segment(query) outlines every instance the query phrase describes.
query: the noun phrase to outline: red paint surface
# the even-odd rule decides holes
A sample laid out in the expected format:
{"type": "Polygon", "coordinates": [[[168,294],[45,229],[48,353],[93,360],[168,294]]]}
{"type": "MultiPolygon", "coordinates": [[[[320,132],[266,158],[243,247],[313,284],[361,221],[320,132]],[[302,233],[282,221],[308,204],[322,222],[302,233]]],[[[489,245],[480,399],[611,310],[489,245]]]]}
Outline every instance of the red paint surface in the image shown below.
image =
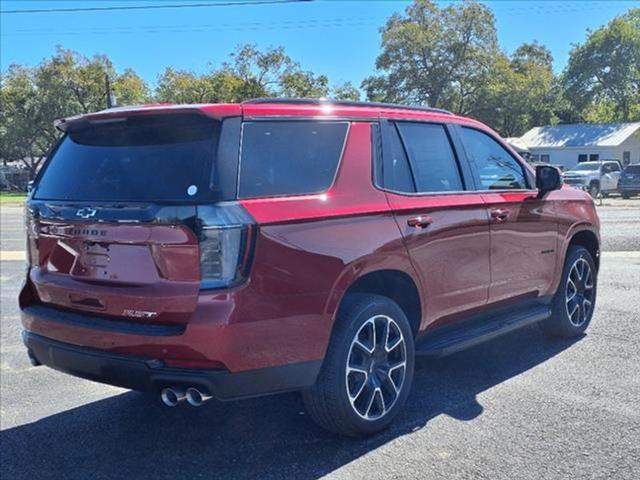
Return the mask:
{"type": "MultiPolygon", "coordinates": [[[[449,121],[483,127],[478,122],[441,114],[375,108],[273,104],[269,105],[221,105],[197,107],[151,106],[129,115],[198,108],[206,114],[218,117],[243,114],[247,117],[282,116],[347,117],[352,120],[335,184],[323,194],[247,200],[240,202],[257,223],[258,230],[251,273],[245,284],[225,291],[211,292],[199,291],[199,258],[197,240],[187,228],[168,226],[86,225],[86,229],[108,229],[104,236],[64,234],[69,225],[38,225],[30,243],[39,268],[31,269],[30,282],[21,296],[22,306],[39,301],[75,311],[122,318],[122,309],[158,311],[155,323],[184,323],[185,333],[175,337],[151,337],[105,332],[45,321],[25,314],[22,319],[26,330],[63,342],[117,352],[161,358],[169,363],[213,368],[221,366],[237,371],[319,359],[324,357],[338,305],[348,287],[362,275],[379,270],[399,270],[412,278],[421,294],[422,330],[470,309],[478,310],[493,302],[520,294],[543,296],[553,292],[559,281],[562,261],[571,235],[583,229],[598,233],[598,221],[591,200],[582,192],[566,187],[538,201],[535,191],[409,196],[385,193],[372,185],[371,120],[380,117],[449,121]],[[418,216],[430,217],[431,223],[425,228],[408,226],[408,219],[418,216]],[[495,209],[507,210],[506,221],[496,222],[490,214],[495,209]],[[95,298],[104,308],[81,305],[95,298]]],[[[119,113],[101,113],[91,118],[101,118],[119,113]]]]}

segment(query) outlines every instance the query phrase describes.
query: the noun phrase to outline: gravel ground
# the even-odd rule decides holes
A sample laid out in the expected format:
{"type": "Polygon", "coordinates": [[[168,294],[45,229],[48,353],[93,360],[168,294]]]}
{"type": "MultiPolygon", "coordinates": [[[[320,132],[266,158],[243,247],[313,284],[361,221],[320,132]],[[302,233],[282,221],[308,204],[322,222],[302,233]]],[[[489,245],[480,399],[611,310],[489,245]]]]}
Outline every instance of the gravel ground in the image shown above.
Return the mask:
{"type": "MultiPolygon", "coordinates": [[[[315,478],[323,476],[350,479],[405,478],[455,478],[528,479],[591,478],[640,479],[640,200],[605,199],[599,210],[602,219],[603,253],[596,313],[587,335],[573,342],[545,340],[536,328],[527,329],[440,361],[419,363],[408,405],[392,429],[373,438],[359,441],[334,437],[315,426],[304,413],[299,396],[292,394],[228,403],[211,402],[202,408],[165,409],[154,397],[76,379],[45,368],[30,368],[20,341],[20,328],[16,298],[25,268],[20,260],[1,262],[0,473],[6,479],[171,478],[315,478]]],[[[2,253],[23,250],[20,208],[2,208],[2,253]]]]}

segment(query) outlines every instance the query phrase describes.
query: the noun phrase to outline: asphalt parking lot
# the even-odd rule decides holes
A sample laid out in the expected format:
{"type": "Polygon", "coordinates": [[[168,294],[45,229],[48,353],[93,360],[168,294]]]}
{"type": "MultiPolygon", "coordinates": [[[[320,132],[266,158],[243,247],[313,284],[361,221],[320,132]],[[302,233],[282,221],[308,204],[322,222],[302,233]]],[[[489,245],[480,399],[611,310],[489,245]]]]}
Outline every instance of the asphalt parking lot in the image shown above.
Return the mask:
{"type": "Polygon", "coordinates": [[[326,475],[335,478],[439,478],[538,479],[575,478],[640,479],[640,200],[605,199],[599,209],[602,222],[603,254],[596,313],[587,335],[573,342],[545,340],[537,328],[527,329],[440,361],[419,363],[409,403],[393,428],[367,441],[338,438],[317,428],[304,413],[299,395],[291,394],[227,403],[210,402],[202,408],[165,409],[157,398],[73,378],[48,369],[30,367],[20,339],[20,324],[16,300],[25,267],[18,253],[24,245],[20,207],[2,207],[1,266],[0,472],[3,479],[202,478],[316,478],[326,475]]]}

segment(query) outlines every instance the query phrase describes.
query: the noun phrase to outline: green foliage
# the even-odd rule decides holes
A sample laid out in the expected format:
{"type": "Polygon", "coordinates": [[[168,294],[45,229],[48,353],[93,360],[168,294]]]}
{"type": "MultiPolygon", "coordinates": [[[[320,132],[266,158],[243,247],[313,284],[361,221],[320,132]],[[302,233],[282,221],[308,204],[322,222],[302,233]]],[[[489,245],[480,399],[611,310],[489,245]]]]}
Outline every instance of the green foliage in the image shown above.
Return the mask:
{"type": "Polygon", "coordinates": [[[632,9],[625,15],[615,18],[605,26],[589,34],[585,42],[573,47],[564,76],[564,84],[570,104],[583,118],[592,121],[628,121],[640,119],[640,9],[632,9]]]}
{"type": "Polygon", "coordinates": [[[520,135],[533,126],[552,122],[554,118],[553,109],[558,95],[552,68],[553,59],[550,51],[539,44],[523,44],[509,57],[498,49],[494,16],[487,7],[474,1],[467,1],[440,8],[429,0],[416,0],[406,11],[405,15],[393,15],[382,30],[382,52],[375,63],[380,73],[363,81],[363,88],[370,100],[425,104],[472,116],[484,121],[506,136],[520,135]]]}
{"type": "MultiPolygon", "coordinates": [[[[494,16],[488,7],[474,0],[466,0],[440,8],[432,0],[415,0],[403,13],[392,15],[381,30],[382,38],[381,52],[376,60],[376,73],[361,82],[368,100],[415,104],[427,104],[478,118],[506,136],[520,135],[533,126],[559,122],[588,121],[592,122],[640,120],[640,9],[633,9],[588,35],[584,43],[573,46],[566,69],[559,77],[553,74],[551,51],[538,43],[523,44],[508,56],[498,46],[494,16]]],[[[105,109],[108,105],[107,82],[119,105],[150,102],[187,103],[238,102],[255,97],[332,97],[339,100],[360,100],[360,91],[349,82],[331,87],[328,77],[305,70],[280,47],[261,50],[254,45],[242,45],[226,60],[202,74],[167,67],[158,77],[154,92],[131,68],[118,73],[105,55],[89,57],[58,47],[54,55],[33,68],[13,64],[0,73],[0,159],[24,163],[34,175],[42,158],[60,135],[53,127],[53,119],[105,109]]]]}
{"type": "Polygon", "coordinates": [[[481,98],[476,99],[474,115],[479,119],[492,126],[504,136],[519,136],[535,125],[549,124],[555,122],[554,109],[557,103],[557,90],[555,86],[555,79],[552,69],[552,57],[550,51],[544,47],[534,43],[521,45],[510,57],[497,53],[491,69],[491,76],[481,98]]]}
{"type": "Polygon", "coordinates": [[[324,75],[316,75],[312,72],[302,70],[299,64],[291,59],[282,48],[272,48],[261,52],[255,45],[245,45],[239,47],[237,52],[231,55],[230,59],[220,67],[202,75],[198,75],[192,72],[180,71],[168,68],[159,76],[156,97],[158,101],[175,103],[238,102],[252,98],[281,96],[286,97],[323,97],[329,94],[329,79],[324,75]]]}
{"type": "MultiPolygon", "coordinates": [[[[170,103],[200,103],[239,102],[250,98],[276,96],[301,97],[326,97],[330,91],[328,77],[304,70],[286,54],[283,48],[272,48],[262,51],[254,45],[243,45],[220,67],[201,75],[168,67],[158,78],[156,90],[152,93],[146,82],[129,68],[118,74],[107,56],[97,55],[89,58],[72,51],[58,47],[55,54],[34,68],[12,65],[1,76],[0,100],[2,105],[0,113],[0,158],[6,161],[19,161],[24,163],[34,176],[43,158],[60,135],[53,126],[54,119],[101,110],[107,107],[107,81],[110,86],[112,95],[119,105],[141,104],[151,101],[170,103]]],[[[359,98],[359,92],[349,83],[334,88],[333,92],[340,98],[359,98]]]]}
{"type": "Polygon", "coordinates": [[[472,112],[477,99],[481,97],[490,77],[491,69],[498,51],[494,16],[488,7],[471,0],[439,8],[430,0],[417,0],[407,8],[404,15],[394,14],[382,29],[382,51],[375,62],[379,74],[364,80],[362,86],[371,100],[401,103],[427,104],[456,111],[464,114],[472,112]]]}
{"type": "Polygon", "coordinates": [[[338,100],[343,100],[360,101],[360,91],[354,86],[349,82],[345,82],[344,84],[338,85],[332,89],[331,94],[331,98],[338,100]]]}
{"type": "Polygon", "coordinates": [[[34,176],[43,158],[60,135],[53,126],[53,121],[58,118],[100,110],[107,107],[107,79],[112,86],[114,95],[120,96],[128,103],[143,103],[149,96],[149,88],[141,78],[131,70],[126,70],[121,75],[117,74],[107,57],[99,55],[89,58],[82,56],[75,52],[58,47],[55,55],[34,68],[12,65],[2,75],[0,93],[2,107],[0,115],[0,157],[5,160],[22,162],[34,176]]]}

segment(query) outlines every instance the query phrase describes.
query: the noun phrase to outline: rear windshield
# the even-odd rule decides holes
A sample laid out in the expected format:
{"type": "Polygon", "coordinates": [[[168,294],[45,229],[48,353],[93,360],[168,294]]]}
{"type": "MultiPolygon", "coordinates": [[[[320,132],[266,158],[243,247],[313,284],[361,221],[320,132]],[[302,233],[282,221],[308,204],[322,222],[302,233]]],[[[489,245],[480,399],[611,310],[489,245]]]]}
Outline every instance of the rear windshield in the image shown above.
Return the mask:
{"type": "Polygon", "coordinates": [[[63,139],[47,165],[38,183],[34,199],[82,201],[198,201],[211,199],[211,174],[218,138],[219,122],[197,115],[180,115],[130,117],[110,123],[92,125],[69,132],[63,139]]]}
{"type": "Polygon", "coordinates": [[[635,165],[633,166],[628,166],[625,168],[625,172],[631,174],[640,174],[640,165],[635,165]]]}
{"type": "Polygon", "coordinates": [[[238,193],[241,198],[284,195],[307,194],[322,192],[330,187],[334,179],[344,144],[347,130],[348,122],[326,121],[258,121],[243,123],[239,184],[238,193]]]}

